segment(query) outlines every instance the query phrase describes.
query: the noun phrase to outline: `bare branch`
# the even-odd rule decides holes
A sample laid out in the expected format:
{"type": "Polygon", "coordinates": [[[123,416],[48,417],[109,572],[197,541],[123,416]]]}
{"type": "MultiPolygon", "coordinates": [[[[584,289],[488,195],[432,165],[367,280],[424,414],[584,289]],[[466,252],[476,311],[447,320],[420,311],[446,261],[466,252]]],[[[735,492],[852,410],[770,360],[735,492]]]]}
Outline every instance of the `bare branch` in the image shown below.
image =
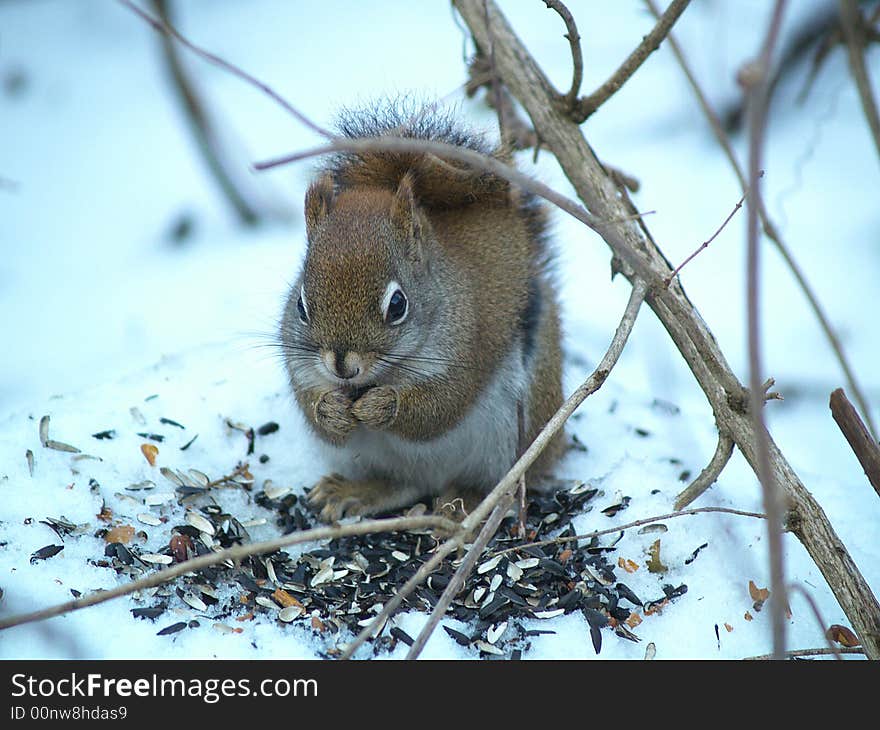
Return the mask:
{"type": "MultiPolygon", "coordinates": [[[[827,648],[821,648],[794,650],[785,651],[785,658],[789,659],[802,657],[815,656],[822,656],[834,654],[865,654],[864,650],[860,648],[841,647],[843,648],[837,648],[833,651],[827,648]]],[[[769,660],[777,658],[772,654],[761,655],[745,657],[743,661],[762,660],[769,660]]]]}
{"type": "Polygon", "coordinates": [[[580,99],[572,113],[573,119],[580,124],[590,116],[615,93],[619,90],[628,79],[634,74],[651,53],[656,50],[689,4],[691,0],[673,0],[653,29],[643,39],[639,45],[605,83],[590,95],[580,99]]]}
{"type": "Polygon", "coordinates": [[[619,533],[637,527],[679,517],[707,513],[721,513],[763,519],[767,518],[765,514],[721,507],[702,507],[677,511],[642,519],[605,529],[578,535],[572,535],[535,542],[526,543],[491,553],[492,557],[520,551],[530,547],[541,547],[584,540],[588,540],[605,535],[619,533]]]}
{"type": "MultiPolygon", "coordinates": [[[[812,612],[817,624],[830,652],[834,655],[837,660],[841,660],[842,658],[838,649],[827,635],[827,625],[824,620],[817,604],[813,598],[801,585],[792,583],[789,587],[789,590],[800,592],[807,602],[812,612]]],[[[771,602],[774,597],[771,596],[771,602]]]]}
{"type": "Polygon", "coordinates": [[[830,408],[834,419],[853,451],[875,491],[880,495],[880,447],[871,437],[855,409],[847,398],[843,389],[838,388],[830,395],[830,408]]]}
{"type": "Polygon", "coordinates": [[[324,527],[293,533],[271,540],[232,547],[188,560],[158,571],[145,578],[104,591],[97,591],[80,598],[33,612],[0,619],[0,630],[24,624],[47,619],[94,605],[148,588],[160,585],[180,576],[228,561],[239,562],[244,558],[253,555],[272,553],[284,547],[302,543],[347,536],[431,528],[438,528],[450,531],[458,529],[457,524],[443,517],[427,515],[364,521],[349,525],[324,527]]]}
{"type": "MultiPolygon", "coordinates": [[[[759,211],[764,233],[774,244],[794,277],[799,287],[806,297],[842,369],[849,388],[858,405],[871,433],[877,438],[878,432],[874,425],[866,399],[844,352],[843,347],[811,286],[771,220],[762,199],[758,199],[759,211]]],[[[683,71],[712,130],[739,181],[741,189],[746,192],[749,186],[729,139],[719,118],[702,89],[674,35],[668,35],[668,44],[683,71]]],[[[654,0],[644,0],[654,16],[659,18],[660,14],[654,0]]]]}
{"type": "Polygon", "coordinates": [[[726,432],[720,431],[716,450],[709,463],[693,481],[677,496],[674,506],[677,511],[683,509],[695,500],[717,481],[720,474],[731,458],[734,444],[733,440],[726,432]]]}
{"type": "Polygon", "coordinates": [[[857,4],[856,0],[839,0],[841,22],[848,50],[849,62],[852,75],[857,87],[864,113],[866,119],[879,156],[880,154],[880,115],[873,93],[871,81],[865,59],[866,37],[866,25],[857,4]]]}
{"type": "Polygon", "coordinates": [[[583,60],[580,38],[574,18],[568,8],[559,0],[543,0],[547,8],[555,11],[562,19],[566,26],[567,32],[564,36],[569,42],[571,50],[573,69],[573,76],[570,89],[564,97],[565,103],[571,107],[575,104],[583,78],[583,60]]]}
{"type": "Polygon", "coordinates": [[[779,659],[784,659],[786,630],[785,609],[787,603],[782,540],[782,510],[779,490],[770,463],[769,440],[764,419],[764,399],[761,344],[758,207],[760,192],[761,162],[768,115],[771,60],[780,31],[786,0],[776,0],[759,58],[742,69],[738,78],[747,95],[747,109],[749,121],[749,186],[747,196],[747,314],[750,412],[756,437],[757,473],[762,486],[764,504],[767,520],[771,590],[776,600],[771,604],[773,652],[779,659]]]}
{"type": "MultiPolygon", "coordinates": [[[[709,239],[704,242],[680,264],[676,267],[666,280],[666,285],[669,286],[674,278],[679,274],[683,267],[708,247],[727,225],[732,218],[741,208],[748,194],[747,189],[734,208],[721,225],[709,239]]],[[[762,177],[764,173],[761,171],[758,177],[762,177]]]]}
{"type": "Polygon", "coordinates": [[[303,124],[321,136],[331,138],[333,135],[310,120],[270,87],[235,65],[207,51],[188,40],[175,29],[161,20],[154,17],[129,0],[116,0],[121,4],[133,12],[149,24],[158,32],[172,37],[191,51],[210,63],[217,66],[244,81],[262,92],[288,112],[303,124]]]}

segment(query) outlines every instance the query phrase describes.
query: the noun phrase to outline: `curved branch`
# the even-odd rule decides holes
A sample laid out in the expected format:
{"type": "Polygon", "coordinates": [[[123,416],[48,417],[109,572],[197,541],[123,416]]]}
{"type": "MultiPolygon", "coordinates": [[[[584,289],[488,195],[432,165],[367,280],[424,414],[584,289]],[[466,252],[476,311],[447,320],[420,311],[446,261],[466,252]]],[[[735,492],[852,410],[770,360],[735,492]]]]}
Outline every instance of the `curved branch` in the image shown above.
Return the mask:
{"type": "Polygon", "coordinates": [[[620,89],[642,64],[659,46],[689,4],[691,0],[673,0],[656,25],[624,62],[612,75],[606,82],[590,95],[579,100],[572,114],[573,120],[580,124],[590,116],[615,93],[620,89]]]}
{"type": "Polygon", "coordinates": [[[573,76],[570,89],[564,97],[565,103],[570,106],[575,105],[583,77],[583,60],[580,42],[581,39],[573,16],[567,7],[559,0],[543,0],[547,8],[555,11],[562,19],[566,26],[567,32],[564,36],[569,42],[571,50],[573,69],[573,76]]]}
{"type": "Polygon", "coordinates": [[[734,444],[733,439],[725,431],[720,431],[715,453],[709,463],[693,481],[677,496],[674,506],[676,510],[682,510],[704,493],[716,481],[732,455],[734,444]]]}

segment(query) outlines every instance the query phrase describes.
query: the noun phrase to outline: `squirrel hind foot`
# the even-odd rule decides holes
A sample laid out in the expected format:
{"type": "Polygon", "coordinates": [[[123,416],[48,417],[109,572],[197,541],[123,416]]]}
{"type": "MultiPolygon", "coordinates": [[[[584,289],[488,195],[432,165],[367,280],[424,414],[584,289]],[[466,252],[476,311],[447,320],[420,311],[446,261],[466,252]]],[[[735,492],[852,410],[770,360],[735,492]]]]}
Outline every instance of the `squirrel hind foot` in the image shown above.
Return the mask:
{"type": "Polygon", "coordinates": [[[374,515],[407,506],[416,500],[416,496],[409,490],[399,488],[389,482],[379,479],[351,480],[335,472],[321,478],[307,495],[308,504],[322,522],[331,523],[347,517],[374,515]]]}

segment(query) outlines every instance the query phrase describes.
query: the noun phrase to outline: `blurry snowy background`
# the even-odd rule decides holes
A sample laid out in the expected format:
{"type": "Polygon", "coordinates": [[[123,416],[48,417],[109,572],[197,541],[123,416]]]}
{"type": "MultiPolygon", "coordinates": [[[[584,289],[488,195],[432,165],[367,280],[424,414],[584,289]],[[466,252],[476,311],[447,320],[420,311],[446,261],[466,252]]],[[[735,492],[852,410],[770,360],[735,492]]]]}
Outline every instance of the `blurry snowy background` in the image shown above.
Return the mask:
{"type": "MultiPolygon", "coordinates": [[[[252,175],[249,163],[315,145],[320,139],[255,89],[184,51],[182,60],[223,132],[224,146],[254,196],[282,215],[255,228],[240,225],[208,174],[167,80],[157,34],[123,6],[107,0],[6,0],[0,3],[0,538],[0,614],[15,613],[68,599],[70,587],[83,591],[116,584],[111,570],[87,569],[74,544],[53,559],[29,565],[29,554],[57,538],[37,520],[62,514],[75,523],[93,523],[102,501],[88,491],[91,477],[104,484],[108,505],[125,483],[152,477],[133,436],[97,443],[89,434],[121,424],[135,405],[151,418],[170,417],[201,433],[185,461],[160,446],[164,456],[219,476],[244,454],[222,420],[279,421],[270,463],[254,475],[302,489],[321,473],[304,446],[278,360],[264,347],[303,252],[302,201],[313,161],[252,175]],[[106,460],[72,465],[69,455],[40,450],[36,421],[51,413],[53,436],[106,460]],[[30,447],[38,456],[31,478],[23,453],[30,447]]],[[[447,2],[283,2],[279,0],[185,0],[174,3],[175,23],[188,38],[263,80],[320,125],[330,125],[337,108],[407,91],[428,99],[447,97],[476,125],[493,130],[493,114],[461,93],[469,45],[447,2]]],[[[807,56],[780,82],[771,111],[763,183],[767,208],[828,311],[880,421],[880,334],[876,302],[880,277],[880,168],[841,47],[834,49],[802,105],[796,102],[810,69],[807,56]]],[[[662,46],[624,88],[584,125],[587,138],[602,160],[627,171],[642,183],[636,201],[664,254],[677,263],[714,232],[742,195],[668,49],[662,46]]],[[[681,485],[669,457],[697,474],[715,449],[711,412],[688,370],[650,311],[645,307],[617,370],[574,427],[591,452],[562,466],[575,479],[605,479],[604,490],[634,496],[618,523],[667,511],[681,485]],[[682,408],[674,419],[656,414],[654,398],[682,408]],[[650,439],[632,435],[635,427],[651,431],[650,439]]],[[[876,593],[880,589],[880,503],[830,416],[827,395],[844,381],[818,326],[774,248],[764,245],[764,366],[786,400],[768,405],[770,431],[829,517],[876,593]]],[[[707,515],[671,521],[665,544],[691,590],[665,614],[647,620],[635,631],[658,646],[658,657],[735,657],[769,652],[769,616],[744,623],[749,580],[768,585],[763,524],[743,518],[707,515]],[[705,541],[711,547],[684,571],[681,559],[705,541]],[[730,624],[718,647],[713,624],[730,624]]],[[[0,656],[313,656],[317,652],[308,632],[284,634],[269,620],[248,628],[245,637],[219,637],[208,627],[156,639],[158,626],[130,619],[128,598],[36,627],[13,629],[0,636],[0,656]]],[[[567,346],[566,387],[576,386],[604,351],[628,295],[626,282],[609,280],[609,251],[596,236],[557,210],[554,216],[567,346]]],[[[726,109],[740,100],[734,73],[758,51],[770,5],[764,0],[695,0],[674,30],[717,108],[726,109]]],[[[743,212],[682,275],[682,282],[742,380],[746,380],[743,212]]],[[[603,82],[654,24],[640,1],[569,3],[583,38],[586,92],[603,82]]],[[[499,5],[559,89],[568,89],[571,58],[560,19],[537,0],[506,0],[499,5]]],[[[574,614],[541,624],[557,633],[536,638],[529,657],[593,656],[583,619],[574,614]]],[[[717,485],[697,503],[761,509],[757,482],[737,454],[717,485]]],[[[789,576],[816,596],[827,624],[847,621],[798,541],[786,537],[789,576]]],[[[794,595],[790,642],[793,649],[824,644],[803,598],[794,595]]],[[[565,194],[573,194],[549,154],[525,152],[520,166],[565,194]]],[[[787,13],[784,40],[831,2],[793,0],[787,13]]],[[[438,631],[426,653],[435,656],[474,656],[438,631]]],[[[640,657],[645,647],[609,638],[602,656],[640,657]]],[[[584,531],[616,523],[591,512],[577,525],[584,531]]],[[[413,614],[400,624],[414,634],[425,617],[413,614]]],[[[880,75],[880,48],[867,56],[876,80],[880,75]]],[[[645,547],[630,536],[629,558],[645,547]]],[[[270,521],[255,538],[276,535],[270,521]]]]}

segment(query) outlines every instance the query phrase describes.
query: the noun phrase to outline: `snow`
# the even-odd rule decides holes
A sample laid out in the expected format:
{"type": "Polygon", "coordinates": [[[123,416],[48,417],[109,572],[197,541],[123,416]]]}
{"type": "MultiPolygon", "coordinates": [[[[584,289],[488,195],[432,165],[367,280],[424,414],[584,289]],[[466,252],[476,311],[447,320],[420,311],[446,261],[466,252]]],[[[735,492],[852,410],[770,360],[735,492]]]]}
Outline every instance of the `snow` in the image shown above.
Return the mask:
{"type": "MultiPolygon", "coordinates": [[[[256,426],[276,420],[281,430],[257,439],[257,452],[271,455],[265,465],[250,459],[253,477],[302,490],[322,474],[285,383],[279,359],[267,344],[304,248],[300,205],[312,166],[308,162],[250,178],[260,194],[288,210],[291,218],[250,231],[237,226],[208,178],[165,84],[153,32],[121,6],[96,0],[0,4],[0,77],[24,73],[24,88],[2,95],[0,176],[15,183],[0,190],[0,333],[7,344],[0,365],[0,616],[69,601],[71,588],[83,592],[118,585],[115,572],[87,563],[104,553],[97,516],[102,504],[149,536],[143,549],[160,550],[168,532],[135,521],[141,511],[180,520],[184,509],[173,502],[152,508],[132,504],[124,487],[148,479],[171,491],[158,467],[197,468],[214,478],[246,458],[246,441],[225,419],[256,426]],[[90,527],[51,559],[29,563],[33,551],[61,540],[40,520],[59,516],[90,527]],[[38,421],[50,414],[50,438],[70,443],[98,460],[40,447],[38,421]],[[142,431],[165,434],[155,468],[141,455],[142,431]],[[167,233],[182,215],[194,221],[193,238],[174,246],[167,233]],[[117,438],[99,441],[90,434],[113,428],[117,438]],[[24,456],[29,448],[36,458],[32,477],[24,456]],[[159,422],[162,417],[180,422],[185,431],[159,422]]],[[[779,88],[767,143],[765,190],[768,209],[830,315],[880,421],[880,342],[872,302],[879,274],[877,205],[880,171],[842,52],[831,54],[804,106],[794,105],[805,68],[779,88]]],[[[462,37],[446,3],[300,3],[191,0],[181,4],[179,26],[195,41],[257,75],[320,124],[328,124],[336,107],[403,90],[442,98],[463,82],[462,37]]],[[[605,492],[575,526],[583,533],[670,511],[684,470],[697,474],[714,452],[716,436],[710,408],[651,310],[644,308],[619,366],[600,392],[588,400],[569,428],[590,448],[562,463],[559,476],[589,480],[605,492]],[[633,498],[630,507],[609,518],[600,513],[619,493],[633,498]]],[[[688,584],[688,593],[635,628],[640,644],[603,632],[602,658],[640,659],[653,641],[659,658],[736,658],[769,652],[769,611],[754,612],[747,584],[769,585],[764,521],[724,513],[666,519],[666,534],[626,532],[615,555],[639,563],[639,570],[618,576],[639,595],[657,595],[662,583],[688,584]],[[659,536],[666,575],[649,573],[646,550],[659,536]]],[[[678,262],[715,231],[740,197],[735,178],[713,142],[670,52],[662,48],[584,128],[601,159],[636,175],[643,187],[635,199],[668,259],[678,262]]],[[[819,328],[775,250],[763,247],[765,367],[787,399],[766,408],[774,438],[823,509],[875,593],[880,592],[880,503],[827,411],[828,394],[844,381],[819,328]]],[[[195,614],[180,602],[181,619],[133,620],[128,610],[143,604],[127,597],[0,634],[0,657],[314,658],[327,647],[302,623],[282,626],[264,616],[242,625],[241,634],[220,634],[204,619],[199,627],[157,638],[160,627],[195,614]]],[[[603,353],[629,294],[625,281],[609,282],[609,250],[595,235],[557,211],[555,221],[566,338],[566,388],[575,388],[603,353]]],[[[754,0],[693,4],[676,32],[716,105],[738,98],[733,72],[757,50],[767,5],[754,0]]],[[[746,378],[743,212],[684,270],[682,282],[742,380],[746,378]]],[[[316,136],[238,80],[189,56],[187,62],[225,126],[241,165],[314,144],[316,136]]],[[[585,89],[602,82],[652,24],[637,1],[576,8],[586,61],[585,89]]],[[[559,18],[538,3],[508,3],[504,11],[559,88],[568,88],[570,61],[559,18]]],[[[533,624],[552,633],[535,637],[524,659],[594,658],[588,626],[578,612],[533,624]]],[[[848,623],[820,573],[796,539],[785,536],[787,578],[814,597],[826,625],[848,623]]],[[[695,504],[761,511],[759,487],[747,463],[736,453],[717,484],[695,504]]],[[[823,647],[822,633],[801,594],[792,593],[788,643],[791,648],[823,647]]],[[[249,530],[254,541],[278,536],[270,515],[241,490],[225,489],[215,499],[232,514],[269,520],[249,530]]],[[[533,168],[526,152],[520,166],[565,194],[572,190],[546,152],[533,168]]],[[[427,642],[425,658],[477,658],[440,630],[427,642]]],[[[457,92],[452,98],[475,124],[491,127],[492,115],[457,92]]],[[[426,616],[410,612],[395,620],[410,636],[417,634],[426,616]]],[[[792,2],[786,29],[810,1],[792,2]]]]}

